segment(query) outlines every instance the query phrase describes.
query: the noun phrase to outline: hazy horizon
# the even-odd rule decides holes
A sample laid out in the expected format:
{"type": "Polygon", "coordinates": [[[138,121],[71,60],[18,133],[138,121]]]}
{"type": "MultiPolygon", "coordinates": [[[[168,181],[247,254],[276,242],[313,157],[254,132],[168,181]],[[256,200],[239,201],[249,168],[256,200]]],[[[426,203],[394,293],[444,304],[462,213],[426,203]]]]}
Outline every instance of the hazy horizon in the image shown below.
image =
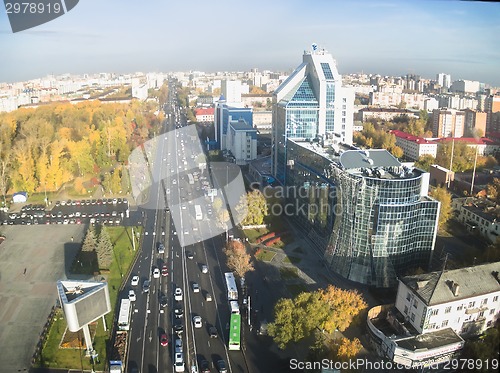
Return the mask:
{"type": "Polygon", "coordinates": [[[2,67],[0,71],[0,82],[25,81],[51,75],[108,72],[112,73],[196,71],[212,72],[223,71],[247,71],[253,68],[282,72],[292,71],[302,61],[302,53],[314,43],[330,52],[337,61],[340,74],[361,73],[400,76],[410,73],[434,80],[437,73],[450,73],[453,79],[476,80],[494,86],[500,86],[499,62],[500,58],[500,39],[496,36],[500,30],[500,3],[449,1],[376,1],[298,0],[265,2],[257,0],[246,6],[226,0],[215,0],[211,2],[193,1],[187,3],[152,0],[146,3],[129,0],[81,0],[75,8],[63,16],[41,26],[13,34],[5,10],[0,13],[0,43],[3,47],[2,67]]]}

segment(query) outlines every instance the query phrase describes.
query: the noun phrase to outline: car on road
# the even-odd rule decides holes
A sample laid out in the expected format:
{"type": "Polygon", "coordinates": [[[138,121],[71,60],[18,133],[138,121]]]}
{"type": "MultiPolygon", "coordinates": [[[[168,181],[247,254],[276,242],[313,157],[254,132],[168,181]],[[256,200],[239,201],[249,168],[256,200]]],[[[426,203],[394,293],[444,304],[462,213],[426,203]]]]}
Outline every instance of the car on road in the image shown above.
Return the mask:
{"type": "Polygon", "coordinates": [[[200,364],[201,373],[209,373],[211,372],[209,362],[206,360],[202,360],[200,364]]]}
{"type": "Polygon", "coordinates": [[[176,288],[175,291],[174,295],[174,299],[177,301],[182,301],[183,297],[182,290],[181,288],[176,288]]]}
{"type": "Polygon", "coordinates": [[[210,326],[209,330],[209,334],[210,338],[217,338],[218,336],[217,330],[215,326],[210,326]]]}
{"type": "Polygon", "coordinates": [[[174,312],[175,318],[182,318],[183,316],[183,309],[182,307],[178,307],[174,309],[174,312]]]}
{"type": "Polygon", "coordinates": [[[217,366],[219,373],[227,373],[227,370],[225,361],[221,359],[217,361],[217,366]]]}
{"type": "Polygon", "coordinates": [[[194,293],[198,293],[200,292],[200,288],[198,284],[198,282],[197,284],[196,282],[192,284],[192,288],[194,293]]]}
{"type": "Polygon", "coordinates": [[[148,293],[149,291],[150,286],[150,282],[149,280],[145,280],[143,284],[143,291],[144,293],[148,293]]]}
{"type": "Polygon", "coordinates": [[[183,342],[181,338],[177,338],[175,341],[175,352],[178,353],[182,353],[183,351],[183,342]]]}
{"type": "Polygon", "coordinates": [[[159,254],[163,254],[165,250],[165,245],[164,247],[163,243],[158,243],[158,252],[159,254]]]}
{"type": "Polygon", "coordinates": [[[185,370],[184,358],[182,353],[175,353],[175,357],[174,362],[175,372],[184,372],[185,370]]]}
{"type": "Polygon", "coordinates": [[[131,282],[131,286],[137,286],[139,283],[139,276],[136,275],[132,277],[131,282]]]}
{"type": "Polygon", "coordinates": [[[166,296],[164,295],[163,294],[160,298],[160,306],[163,308],[167,306],[168,304],[168,300],[166,296]]]}
{"type": "Polygon", "coordinates": [[[202,273],[208,273],[208,266],[206,265],[202,265],[201,268],[202,273]]]}
{"type": "Polygon", "coordinates": [[[194,258],[194,254],[192,252],[188,251],[186,253],[187,258],[192,260],[194,258]]]}
{"type": "Polygon", "coordinates": [[[154,268],[153,271],[153,277],[156,278],[160,278],[160,270],[158,268],[154,268]]]}
{"type": "Polygon", "coordinates": [[[165,277],[168,275],[168,269],[167,265],[163,265],[161,270],[161,274],[164,278],[165,277]]]}
{"type": "Polygon", "coordinates": [[[206,301],[212,301],[212,295],[210,293],[206,293],[205,297],[206,301]]]}
{"type": "Polygon", "coordinates": [[[128,297],[131,302],[135,302],[136,300],[136,295],[134,290],[129,290],[128,297]]]}
{"type": "Polygon", "coordinates": [[[183,324],[177,324],[175,325],[174,325],[173,329],[175,333],[179,335],[183,333],[183,324]]]}
{"type": "Polygon", "coordinates": [[[168,338],[166,334],[164,332],[160,337],[160,342],[161,346],[165,347],[168,346],[168,338]]]}
{"type": "Polygon", "coordinates": [[[202,328],[203,324],[202,322],[202,318],[199,316],[194,316],[193,319],[193,323],[195,328],[202,328]]]}

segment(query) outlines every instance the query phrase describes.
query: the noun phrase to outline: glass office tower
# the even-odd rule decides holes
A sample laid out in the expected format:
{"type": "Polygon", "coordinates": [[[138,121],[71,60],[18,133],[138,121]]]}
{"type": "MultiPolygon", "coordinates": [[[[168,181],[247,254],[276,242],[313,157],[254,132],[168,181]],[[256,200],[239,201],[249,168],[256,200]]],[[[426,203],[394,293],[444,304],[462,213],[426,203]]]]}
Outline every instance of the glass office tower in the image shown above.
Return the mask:
{"type": "Polygon", "coordinates": [[[428,196],[429,173],[404,166],[386,150],[356,150],[352,147],[343,149],[328,144],[328,140],[320,142],[302,142],[288,139],[287,144],[286,173],[287,203],[295,204],[292,218],[307,232],[310,239],[322,250],[329,265],[333,271],[352,281],[378,287],[389,287],[397,285],[397,276],[405,275],[408,270],[420,267],[426,270],[429,266],[434,248],[440,204],[428,196]]]}

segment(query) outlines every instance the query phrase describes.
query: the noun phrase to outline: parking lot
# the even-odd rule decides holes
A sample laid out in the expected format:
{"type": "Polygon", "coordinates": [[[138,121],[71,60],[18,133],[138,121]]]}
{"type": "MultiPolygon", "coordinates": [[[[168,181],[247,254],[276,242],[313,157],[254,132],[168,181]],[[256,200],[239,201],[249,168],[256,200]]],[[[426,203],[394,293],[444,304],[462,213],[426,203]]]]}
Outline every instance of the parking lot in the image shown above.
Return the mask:
{"type": "Polygon", "coordinates": [[[84,231],[84,225],[70,224],[27,226],[20,225],[7,225],[0,228],[1,233],[7,238],[0,245],[0,337],[0,365],[5,372],[14,372],[29,369],[32,357],[49,314],[57,299],[56,280],[67,278],[68,271],[80,245],[84,231]]]}

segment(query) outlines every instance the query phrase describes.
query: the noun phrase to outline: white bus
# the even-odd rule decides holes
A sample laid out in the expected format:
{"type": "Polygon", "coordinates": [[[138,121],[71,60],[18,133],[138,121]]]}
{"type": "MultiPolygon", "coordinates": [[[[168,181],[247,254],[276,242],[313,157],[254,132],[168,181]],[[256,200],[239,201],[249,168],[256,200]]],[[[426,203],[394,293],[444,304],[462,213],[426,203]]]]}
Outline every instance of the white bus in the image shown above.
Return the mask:
{"type": "Polygon", "coordinates": [[[201,207],[200,205],[195,205],[195,219],[198,220],[203,220],[203,216],[202,212],[201,207]]]}
{"type": "Polygon", "coordinates": [[[225,277],[228,297],[228,301],[237,301],[238,299],[238,293],[235,280],[233,273],[229,272],[225,273],[225,277]]]}
{"type": "Polygon", "coordinates": [[[194,179],[192,174],[190,172],[188,175],[188,180],[190,185],[193,185],[194,183],[194,179]]]}
{"type": "Polygon", "coordinates": [[[118,330],[124,331],[128,331],[130,327],[130,319],[131,307],[131,303],[129,299],[122,299],[121,302],[118,319],[118,330]]]}

